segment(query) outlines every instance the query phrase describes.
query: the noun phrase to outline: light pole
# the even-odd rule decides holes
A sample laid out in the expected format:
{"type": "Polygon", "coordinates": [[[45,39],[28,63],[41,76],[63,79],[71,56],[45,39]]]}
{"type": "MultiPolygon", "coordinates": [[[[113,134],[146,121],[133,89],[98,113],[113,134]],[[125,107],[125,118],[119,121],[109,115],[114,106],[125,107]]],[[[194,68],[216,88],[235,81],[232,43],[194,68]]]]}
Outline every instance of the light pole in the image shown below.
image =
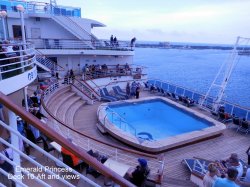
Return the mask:
{"type": "Polygon", "coordinates": [[[16,7],[20,14],[21,20],[21,26],[22,36],[22,40],[24,48],[24,51],[26,51],[26,42],[25,33],[24,22],[24,18],[23,14],[25,10],[23,6],[23,5],[20,4],[16,6],[16,7]]]}
{"type": "Polygon", "coordinates": [[[5,24],[5,17],[7,16],[7,12],[3,10],[4,11],[0,11],[0,16],[2,20],[3,32],[4,36],[4,40],[8,39],[7,38],[5,24]]]}

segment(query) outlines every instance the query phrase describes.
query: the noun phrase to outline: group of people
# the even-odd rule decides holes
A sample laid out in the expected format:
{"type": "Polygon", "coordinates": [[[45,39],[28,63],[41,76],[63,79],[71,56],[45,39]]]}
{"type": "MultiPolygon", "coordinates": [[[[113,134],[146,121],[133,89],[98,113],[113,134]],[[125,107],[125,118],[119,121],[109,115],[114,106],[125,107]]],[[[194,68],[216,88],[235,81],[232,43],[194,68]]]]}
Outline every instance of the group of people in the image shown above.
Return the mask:
{"type": "Polygon", "coordinates": [[[110,41],[110,46],[114,47],[118,47],[119,45],[116,35],[115,37],[112,35],[111,34],[110,41]]]}
{"type": "MultiPolygon", "coordinates": [[[[238,159],[238,154],[234,153],[232,153],[230,157],[227,159],[222,161],[218,161],[214,163],[210,163],[208,166],[208,171],[204,177],[203,180],[203,186],[206,187],[250,187],[250,168],[247,168],[244,172],[244,167],[240,161],[239,157],[238,159]],[[240,179],[244,176],[245,176],[243,180],[240,179]]],[[[247,151],[248,157],[248,162],[249,160],[250,162],[250,152],[249,154],[250,146],[247,151]]]]}
{"type": "Polygon", "coordinates": [[[133,81],[131,84],[131,87],[129,81],[126,86],[126,93],[129,98],[131,97],[134,98],[139,99],[140,92],[141,86],[142,85],[138,82],[133,81]]]}
{"type": "MultiPolygon", "coordinates": [[[[128,63],[127,63],[123,65],[117,64],[112,66],[108,66],[105,64],[101,64],[103,65],[98,64],[94,65],[94,64],[91,65],[85,64],[85,66],[83,66],[82,71],[83,74],[82,77],[83,80],[90,78],[96,78],[109,76],[124,75],[131,75],[132,71],[132,67],[131,69],[128,63]]],[[[138,71],[137,72],[138,74],[138,71]]]]}

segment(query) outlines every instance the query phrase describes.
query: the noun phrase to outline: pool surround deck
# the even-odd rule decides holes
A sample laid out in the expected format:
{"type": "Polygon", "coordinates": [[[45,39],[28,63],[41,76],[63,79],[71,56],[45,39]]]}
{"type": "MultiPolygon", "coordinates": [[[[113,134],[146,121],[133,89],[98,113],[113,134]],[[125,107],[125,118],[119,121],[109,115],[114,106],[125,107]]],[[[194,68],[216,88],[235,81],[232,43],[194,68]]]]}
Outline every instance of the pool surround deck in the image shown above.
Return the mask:
{"type": "Polygon", "coordinates": [[[128,103],[140,102],[145,101],[159,99],[164,101],[177,108],[185,111],[197,117],[207,121],[213,125],[200,130],[194,131],[173,136],[169,137],[159,140],[152,140],[154,141],[144,140],[140,139],[127,132],[121,130],[110,121],[106,116],[106,109],[111,103],[105,103],[100,105],[97,111],[98,120],[103,126],[103,127],[109,134],[123,142],[130,145],[142,150],[149,152],[159,152],[167,150],[173,149],[177,147],[206,139],[217,136],[223,133],[226,128],[227,127],[223,124],[210,117],[205,115],[202,113],[182,105],[174,101],[164,97],[156,96],[151,97],[146,97],[138,99],[129,99],[131,100],[112,102],[111,105],[121,104],[125,102],[128,103]]]}

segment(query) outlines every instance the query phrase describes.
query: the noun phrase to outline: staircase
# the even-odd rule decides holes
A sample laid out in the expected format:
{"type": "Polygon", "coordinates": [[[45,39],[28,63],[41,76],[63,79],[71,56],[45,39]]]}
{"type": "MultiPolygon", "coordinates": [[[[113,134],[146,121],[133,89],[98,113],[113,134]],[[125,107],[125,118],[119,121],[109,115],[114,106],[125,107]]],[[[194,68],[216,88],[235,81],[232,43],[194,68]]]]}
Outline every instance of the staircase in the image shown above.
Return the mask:
{"type": "Polygon", "coordinates": [[[50,72],[53,71],[51,72],[56,71],[63,71],[64,69],[64,68],[60,66],[50,59],[45,56],[45,55],[40,52],[41,51],[36,50],[35,52],[36,56],[36,64],[43,69],[50,72]]]}
{"type": "Polygon", "coordinates": [[[92,101],[92,103],[98,100],[100,100],[100,95],[91,87],[83,81],[81,81],[76,79],[71,83],[72,85],[73,86],[79,90],[85,95],[92,101]]]}
{"type": "Polygon", "coordinates": [[[78,96],[75,92],[71,91],[70,85],[66,87],[64,87],[55,93],[46,103],[46,105],[49,110],[58,120],[67,125],[71,127],[74,127],[73,120],[74,122],[74,115],[78,109],[85,105],[86,105],[86,101],[82,100],[80,96],[78,96]]]}
{"type": "Polygon", "coordinates": [[[72,20],[71,18],[64,16],[53,16],[52,19],[59,24],[64,28],[67,30],[79,39],[83,41],[84,41],[85,47],[90,49],[94,49],[94,47],[91,42],[92,39],[94,39],[92,35],[85,30],[79,25],[72,20]],[[87,41],[86,38],[89,38],[87,41]]]}

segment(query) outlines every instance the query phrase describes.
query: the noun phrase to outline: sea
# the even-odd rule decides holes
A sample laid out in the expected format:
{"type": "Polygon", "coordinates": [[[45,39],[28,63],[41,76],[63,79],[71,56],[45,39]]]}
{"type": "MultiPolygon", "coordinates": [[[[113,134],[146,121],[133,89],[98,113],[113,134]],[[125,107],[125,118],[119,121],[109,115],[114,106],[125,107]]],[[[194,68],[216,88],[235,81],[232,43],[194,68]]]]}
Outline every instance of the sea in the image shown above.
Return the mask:
{"type": "MultiPolygon", "coordinates": [[[[146,71],[149,79],[158,79],[182,86],[205,94],[208,90],[223,63],[229,58],[231,50],[205,49],[175,49],[153,48],[135,48],[134,64],[144,66],[146,67],[146,71]]],[[[228,81],[224,96],[225,100],[245,107],[250,108],[250,56],[242,56],[237,61],[232,73],[228,81]]]]}

